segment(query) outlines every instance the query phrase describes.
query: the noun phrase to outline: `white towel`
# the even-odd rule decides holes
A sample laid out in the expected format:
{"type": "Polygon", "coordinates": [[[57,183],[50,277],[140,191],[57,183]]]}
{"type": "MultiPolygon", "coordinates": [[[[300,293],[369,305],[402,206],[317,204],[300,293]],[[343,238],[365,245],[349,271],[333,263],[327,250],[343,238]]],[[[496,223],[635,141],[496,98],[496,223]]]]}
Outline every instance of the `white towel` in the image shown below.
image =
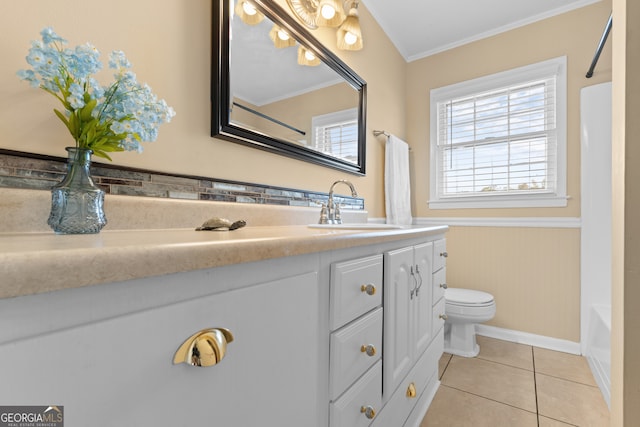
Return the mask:
{"type": "Polygon", "coordinates": [[[386,223],[391,224],[408,225],[412,224],[411,205],[410,175],[409,166],[409,147],[407,143],[391,134],[387,139],[386,147],[385,170],[385,191],[386,223]]]}

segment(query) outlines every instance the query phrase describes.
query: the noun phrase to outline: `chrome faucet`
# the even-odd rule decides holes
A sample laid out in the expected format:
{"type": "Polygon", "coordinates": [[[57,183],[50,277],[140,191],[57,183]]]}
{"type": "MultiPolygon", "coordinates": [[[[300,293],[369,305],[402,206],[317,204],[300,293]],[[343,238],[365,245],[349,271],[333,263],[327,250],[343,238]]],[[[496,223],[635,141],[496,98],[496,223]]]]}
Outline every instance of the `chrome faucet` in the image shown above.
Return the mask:
{"type": "Polygon", "coordinates": [[[339,206],[334,202],[334,188],[338,183],[343,183],[349,187],[351,191],[352,197],[358,197],[358,195],[353,184],[349,181],[345,180],[339,180],[334,182],[330,188],[327,206],[323,205],[322,208],[319,223],[322,224],[341,224],[342,222],[339,206]]]}

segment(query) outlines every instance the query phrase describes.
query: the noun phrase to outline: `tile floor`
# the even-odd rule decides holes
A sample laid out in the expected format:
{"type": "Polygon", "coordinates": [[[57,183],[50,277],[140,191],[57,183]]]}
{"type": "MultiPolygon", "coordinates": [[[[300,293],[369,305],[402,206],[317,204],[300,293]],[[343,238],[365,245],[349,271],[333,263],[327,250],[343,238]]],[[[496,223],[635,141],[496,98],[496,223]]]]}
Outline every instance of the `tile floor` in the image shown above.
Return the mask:
{"type": "Polygon", "coordinates": [[[440,360],[441,385],[420,427],[554,427],[581,426],[609,427],[609,410],[594,380],[585,357],[485,337],[477,336],[481,353],[475,358],[466,358],[444,354],[440,360]]]}

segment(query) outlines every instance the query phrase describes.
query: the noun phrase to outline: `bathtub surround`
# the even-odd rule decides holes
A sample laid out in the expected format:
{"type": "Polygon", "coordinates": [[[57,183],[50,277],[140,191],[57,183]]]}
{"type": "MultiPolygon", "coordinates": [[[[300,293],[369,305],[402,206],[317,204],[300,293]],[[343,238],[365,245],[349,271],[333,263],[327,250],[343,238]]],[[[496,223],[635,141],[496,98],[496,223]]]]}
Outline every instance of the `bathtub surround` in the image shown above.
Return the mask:
{"type": "Polygon", "coordinates": [[[611,375],[611,320],[612,264],[611,255],[612,233],[611,227],[603,225],[612,223],[612,147],[611,143],[612,125],[611,101],[612,91],[611,82],[582,88],[580,109],[581,121],[581,208],[582,218],[581,241],[581,334],[582,354],[586,355],[597,382],[608,404],[610,403],[611,375]]]}

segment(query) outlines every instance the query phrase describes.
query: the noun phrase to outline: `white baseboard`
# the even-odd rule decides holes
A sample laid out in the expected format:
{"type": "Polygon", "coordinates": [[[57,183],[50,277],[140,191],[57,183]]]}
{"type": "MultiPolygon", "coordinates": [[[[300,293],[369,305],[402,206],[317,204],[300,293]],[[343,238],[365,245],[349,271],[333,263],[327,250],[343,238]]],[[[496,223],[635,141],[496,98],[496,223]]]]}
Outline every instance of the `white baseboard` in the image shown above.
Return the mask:
{"type": "Polygon", "coordinates": [[[580,343],[524,332],[501,328],[479,324],[476,327],[476,333],[479,335],[522,344],[530,345],[547,349],[579,355],[581,354],[580,343]]]}

